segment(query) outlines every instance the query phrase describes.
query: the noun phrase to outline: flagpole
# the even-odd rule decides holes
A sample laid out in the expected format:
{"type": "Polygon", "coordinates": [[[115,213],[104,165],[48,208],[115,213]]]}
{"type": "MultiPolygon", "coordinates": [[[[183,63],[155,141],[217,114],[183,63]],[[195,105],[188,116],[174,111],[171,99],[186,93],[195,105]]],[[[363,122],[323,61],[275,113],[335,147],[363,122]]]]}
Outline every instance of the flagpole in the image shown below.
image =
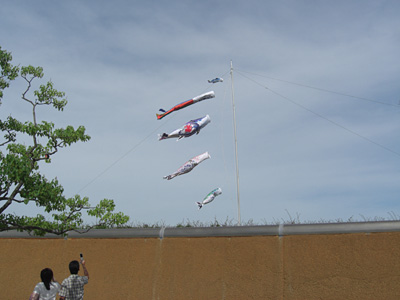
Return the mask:
{"type": "Polygon", "coordinates": [[[236,176],[237,196],[238,217],[238,224],[241,225],[240,204],[239,182],[239,174],[237,146],[237,140],[236,119],[235,107],[234,98],[233,77],[233,68],[232,59],[231,62],[231,66],[230,70],[231,80],[232,102],[233,114],[234,132],[235,150],[236,170],[236,176]]]}

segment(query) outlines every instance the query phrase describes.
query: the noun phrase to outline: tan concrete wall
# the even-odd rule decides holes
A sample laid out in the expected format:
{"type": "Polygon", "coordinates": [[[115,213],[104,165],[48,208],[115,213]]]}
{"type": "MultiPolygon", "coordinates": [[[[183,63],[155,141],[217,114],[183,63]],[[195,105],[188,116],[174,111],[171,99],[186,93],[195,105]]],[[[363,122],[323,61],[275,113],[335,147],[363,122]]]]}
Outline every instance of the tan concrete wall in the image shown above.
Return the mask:
{"type": "Polygon", "coordinates": [[[107,239],[16,239],[0,238],[0,254],[2,261],[0,272],[0,299],[28,299],[36,283],[40,281],[40,270],[45,267],[53,268],[56,278],[60,281],[69,275],[68,266],[69,261],[79,258],[79,253],[83,252],[91,278],[85,289],[85,300],[98,299],[175,299],[305,299],[400,299],[400,232],[393,233],[286,236],[281,238],[276,236],[193,238],[166,238],[162,240],[154,238],[107,239]]]}

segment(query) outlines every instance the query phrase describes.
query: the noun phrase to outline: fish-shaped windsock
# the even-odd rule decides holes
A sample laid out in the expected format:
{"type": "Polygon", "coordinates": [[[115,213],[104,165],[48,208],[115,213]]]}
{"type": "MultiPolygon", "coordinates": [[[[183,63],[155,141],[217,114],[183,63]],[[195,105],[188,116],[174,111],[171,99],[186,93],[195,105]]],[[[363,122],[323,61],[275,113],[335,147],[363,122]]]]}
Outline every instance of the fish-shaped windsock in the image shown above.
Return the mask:
{"type": "Polygon", "coordinates": [[[188,161],[177,170],[177,171],[170,175],[165,176],[162,178],[169,180],[177,176],[182,175],[189,172],[195,167],[203,161],[211,157],[208,152],[206,152],[204,153],[199,155],[193,158],[188,161]]]}
{"type": "Polygon", "coordinates": [[[221,188],[217,188],[212,191],[204,198],[202,202],[196,202],[197,206],[198,204],[198,209],[200,209],[204,206],[203,205],[207,204],[211,202],[215,199],[215,197],[223,193],[221,188]]]}
{"type": "Polygon", "coordinates": [[[209,83],[213,83],[214,84],[219,82],[223,82],[223,79],[221,78],[214,78],[216,79],[208,80],[209,83]]]}
{"type": "Polygon", "coordinates": [[[181,109],[198,102],[204,100],[216,97],[214,91],[210,91],[210,92],[205,93],[195,97],[191,99],[180,103],[171,108],[170,110],[166,111],[163,109],[161,109],[159,110],[164,113],[160,114],[156,114],[158,120],[162,119],[165,116],[173,112],[181,109]]]}
{"type": "Polygon", "coordinates": [[[195,134],[198,134],[202,128],[204,128],[211,121],[209,115],[204,116],[204,117],[189,121],[181,128],[177,129],[169,134],[165,133],[159,135],[159,140],[161,140],[171,138],[177,138],[179,139],[189,137],[195,134]]]}

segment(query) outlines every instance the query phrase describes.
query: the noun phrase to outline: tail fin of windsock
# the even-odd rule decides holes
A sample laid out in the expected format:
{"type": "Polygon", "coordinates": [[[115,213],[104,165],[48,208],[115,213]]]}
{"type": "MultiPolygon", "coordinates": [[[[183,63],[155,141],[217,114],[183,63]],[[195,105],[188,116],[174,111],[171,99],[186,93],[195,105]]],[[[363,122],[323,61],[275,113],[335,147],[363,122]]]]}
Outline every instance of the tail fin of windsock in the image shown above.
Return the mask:
{"type": "Polygon", "coordinates": [[[166,133],[162,133],[164,134],[158,134],[159,141],[164,139],[168,138],[168,134],[166,133]]]}
{"type": "Polygon", "coordinates": [[[175,173],[165,176],[163,176],[163,180],[164,179],[170,180],[176,177],[178,175],[175,173]]]}
{"type": "Polygon", "coordinates": [[[160,112],[163,112],[161,113],[156,113],[157,119],[161,119],[165,116],[165,112],[166,113],[164,109],[159,109],[160,112]]]}
{"type": "Polygon", "coordinates": [[[196,203],[198,206],[199,211],[202,207],[204,205],[200,202],[196,202],[196,203]]]}

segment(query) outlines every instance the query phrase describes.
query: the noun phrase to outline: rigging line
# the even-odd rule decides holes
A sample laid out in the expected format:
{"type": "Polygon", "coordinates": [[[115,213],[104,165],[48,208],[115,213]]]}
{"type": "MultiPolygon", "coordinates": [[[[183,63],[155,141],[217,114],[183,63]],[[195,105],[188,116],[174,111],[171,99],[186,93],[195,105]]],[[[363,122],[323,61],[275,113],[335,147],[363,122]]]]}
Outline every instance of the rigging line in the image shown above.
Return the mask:
{"type": "Polygon", "coordinates": [[[303,84],[296,83],[284,80],[266,76],[254,73],[252,73],[244,71],[239,71],[235,69],[236,72],[241,73],[241,72],[258,76],[263,77],[274,80],[291,84],[299,86],[317,90],[325,92],[327,92],[339,95],[353,98],[368,101],[385,105],[399,107],[399,105],[397,104],[393,104],[376,100],[366,98],[357,96],[355,96],[348,94],[329,90],[321,88],[311,86],[303,84]]]}
{"type": "Polygon", "coordinates": [[[220,128],[220,136],[221,152],[223,160],[224,169],[225,173],[225,185],[228,186],[228,182],[227,178],[229,178],[228,173],[229,175],[229,172],[227,166],[226,156],[225,152],[224,141],[225,133],[223,129],[223,124],[225,124],[224,111],[223,106],[227,104],[225,102],[227,98],[227,93],[228,85],[225,85],[223,99],[220,106],[220,111],[221,115],[220,120],[221,123],[220,128]]]}
{"type": "MultiPolygon", "coordinates": [[[[138,147],[146,140],[157,131],[164,125],[174,118],[177,115],[173,116],[168,120],[162,123],[161,125],[156,128],[143,139],[123,155],[119,158],[116,160],[105,169],[89,182],[78,191],[77,194],[78,194],[94,182],[108,171],[120,161],[124,158],[130,153],[138,147]]],[[[223,76],[229,73],[229,71],[228,70],[223,76]]],[[[204,91],[209,90],[208,86],[204,91]]]]}
{"type": "Polygon", "coordinates": [[[334,121],[329,119],[322,115],[292,100],[287,97],[280,94],[274,91],[260,83],[244,75],[239,73],[242,76],[259,85],[268,90],[274,94],[282,98],[315,115],[329,122],[334,125],[347,131],[377,146],[398,156],[400,156],[400,153],[393,150],[374,141],[362,135],[361,135],[354,131],[345,127],[334,121]]]}
{"type": "Polygon", "coordinates": [[[230,73],[230,70],[229,70],[220,76],[219,77],[223,78],[224,76],[230,73]]]}
{"type": "Polygon", "coordinates": [[[140,145],[157,131],[163,126],[171,120],[174,118],[172,117],[164,122],[145,137],[135,145],[128,151],[116,160],[105,169],[89,182],[78,191],[77,194],[79,194],[79,193],[90,185],[103,175],[124,158],[134,150],[140,146],[140,145]]]}
{"type": "MultiPolygon", "coordinates": [[[[201,92],[203,93],[208,90],[210,90],[210,83],[208,83],[207,88],[206,88],[201,92]]],[[[222,78],[229,73],[229,71],[227,71],[227,72],[220,76],[218,76],[222,78]]],[[[213,86],[212,84],[211,86],[213,86]]]]}

